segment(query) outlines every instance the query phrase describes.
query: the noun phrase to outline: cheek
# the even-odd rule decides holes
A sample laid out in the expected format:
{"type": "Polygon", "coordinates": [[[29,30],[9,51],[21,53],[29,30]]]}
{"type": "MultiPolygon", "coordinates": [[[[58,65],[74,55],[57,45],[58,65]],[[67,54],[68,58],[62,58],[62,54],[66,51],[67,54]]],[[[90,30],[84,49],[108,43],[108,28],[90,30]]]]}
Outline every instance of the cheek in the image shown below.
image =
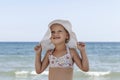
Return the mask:
{"type": "Polygon", "coordinates": [[[66,33],[66,39],[70,38],[69,37],[68,33],[67,35],[66,33]]]}
{"type": "Polygon", "coordinates": [[[61,37],[65,40],[69,38],[68,37],[67,35],[63,35],[63,37],[61,37]]]}

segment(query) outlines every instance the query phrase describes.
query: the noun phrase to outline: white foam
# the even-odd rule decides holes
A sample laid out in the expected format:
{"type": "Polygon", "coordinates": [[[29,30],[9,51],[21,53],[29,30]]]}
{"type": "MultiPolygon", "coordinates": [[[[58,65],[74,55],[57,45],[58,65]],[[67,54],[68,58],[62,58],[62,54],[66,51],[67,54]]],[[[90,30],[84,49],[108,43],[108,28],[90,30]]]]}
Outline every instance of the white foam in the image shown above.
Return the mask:
{"type": "Polygon", "coordinates": [[[30,74],[32,75],[36,75],[38,74],[34,71],[31,71],[30,74]]]}
{"type": "Polygon", "coordinates": [[[86,72],[87,75],[94,76],[98,76],[96,77],[101,76],[102,76],[110,74],[110,71],[106,71],[108,72],[86,72]]]}
{"type": "Polygon", "coordinates": [[[16,71],[15,74],[17,75],[21,75],[28,74],[30,72],[26,71],[16,71]]]}
{"type": "MultiPolygon", "coordinates": [[[[32,75],[36,75],[38,74],[34,71],[16,71],[15,74],[17,76],[23,76],[32,75]]],[[[48,75],[48,71],[45,71],[40,74],[41,75],[48,75]]]]}
{"type": "Polygon", "coordinates": [[[40,74],[44,75],[48,75],[48,71],[45,71],[40,74]]]}
{"type": "Polygon", "coordinates": [[[16,77],[27,77],[29,72],[27,71],[16,71],[15,73],[16,77]]]}

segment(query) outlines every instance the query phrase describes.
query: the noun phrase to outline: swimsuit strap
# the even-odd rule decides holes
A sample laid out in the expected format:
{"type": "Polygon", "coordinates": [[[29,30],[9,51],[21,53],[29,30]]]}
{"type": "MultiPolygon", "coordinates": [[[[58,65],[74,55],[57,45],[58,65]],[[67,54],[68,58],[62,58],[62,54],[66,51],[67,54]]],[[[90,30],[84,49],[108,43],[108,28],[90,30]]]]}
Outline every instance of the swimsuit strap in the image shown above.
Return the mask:
{"type": "MultiPolygon", "coordinates": [[[[70,53],[69,47],[66,46],[67,53],[71,54],[70,53]]],[[[53,54],[54,49],[51,49],[50,51],[50,55],[54,55],[53,54]]]]}
{"type": "Polygon", "coordinates": [[[67,53],[71,54],[70,53],[69,47],[67,47],[67,48],[67,53]]]}

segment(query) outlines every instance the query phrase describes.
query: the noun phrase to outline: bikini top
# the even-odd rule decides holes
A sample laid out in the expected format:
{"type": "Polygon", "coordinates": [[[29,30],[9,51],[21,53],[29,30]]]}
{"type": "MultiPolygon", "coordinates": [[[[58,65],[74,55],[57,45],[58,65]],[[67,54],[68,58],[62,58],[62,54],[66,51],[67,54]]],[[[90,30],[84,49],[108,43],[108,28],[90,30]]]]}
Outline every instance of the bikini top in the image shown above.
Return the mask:
{"type": "Polygon", "coordinates": [[[56,57],[51,53],[53,53],[53,49],[50,53],[49,58],[49,67],[53,67],[66,68],[73,68],[73,62],[72,57],[70,53],[68,46],[67,48],[67,53],[64,55],[58,58],[56,57]]]}

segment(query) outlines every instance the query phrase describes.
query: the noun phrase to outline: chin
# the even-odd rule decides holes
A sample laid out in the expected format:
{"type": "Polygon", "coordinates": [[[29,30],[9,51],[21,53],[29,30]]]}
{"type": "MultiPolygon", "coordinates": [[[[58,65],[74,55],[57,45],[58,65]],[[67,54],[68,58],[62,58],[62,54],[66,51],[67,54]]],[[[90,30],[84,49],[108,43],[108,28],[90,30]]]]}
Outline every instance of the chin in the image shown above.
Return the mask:
{"type": "Polygon", "coordinates": [[[51,42],[55,45],[63,43],[63,41],[61,40],[54,40],[51,42]]]}
{"type": "Polygon", "coordinates": [[[57,42],[53,42],[54,45],[61,44],[57,42]]]}
{"type": "Polygon", "coordinates": [[[61,42],[57,41],[52,42],[54,45],[61,44],[61,42]]]}

